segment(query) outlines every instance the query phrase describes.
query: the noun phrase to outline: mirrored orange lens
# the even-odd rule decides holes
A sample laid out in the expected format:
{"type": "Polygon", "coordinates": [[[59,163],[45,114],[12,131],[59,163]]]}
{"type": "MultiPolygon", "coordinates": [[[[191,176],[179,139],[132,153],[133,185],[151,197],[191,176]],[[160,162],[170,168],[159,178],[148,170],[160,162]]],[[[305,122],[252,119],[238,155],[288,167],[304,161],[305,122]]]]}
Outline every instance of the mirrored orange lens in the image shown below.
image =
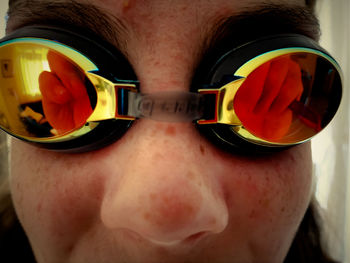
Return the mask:
{"type": "Polygon", "coordinates": [[[263,64],[250,73],[237,92],[233,102],[235,112],[242,123],[245,129],[255,136],[269,142],[280,143],[296,143],[301,142],[313,136],[325,127],[334,115],[336,110],[332,105],[332,101],[337,100],[339,102],[341,94],[341,82],[339,74],[333,64],[317,54],[302,52],[279,56],[263,64]]]}
{"type": "Polygon", "coordinates": [[[0,112],[2,115],[0,122],[0,126],[11,133],[20,137],[35,138],[47,138],[64,135],[78,129],[84,125],[91,114],[96,103],[96,93],[93,85],[89,82],[82,69],[70,59],[50,48],[39,44],[17,43],[12,43],[2,46],[0,49],[1,72],[0,77],[0,112]]]}

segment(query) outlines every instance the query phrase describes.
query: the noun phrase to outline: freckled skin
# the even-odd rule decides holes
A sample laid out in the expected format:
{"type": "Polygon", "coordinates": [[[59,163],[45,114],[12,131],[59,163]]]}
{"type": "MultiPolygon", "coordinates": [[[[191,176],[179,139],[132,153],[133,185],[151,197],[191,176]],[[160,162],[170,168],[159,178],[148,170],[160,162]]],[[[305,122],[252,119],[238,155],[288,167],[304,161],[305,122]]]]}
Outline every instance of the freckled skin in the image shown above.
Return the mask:
{"type": "MultiPolygon", "coordinates": [[[[221,151],[199,134],[192,123],[162,123],[144,119],[136,122],[124,136],[114,144],[97,151],[79,154],[62,154],[36,148],[16,140],[12,141],[12,167],[11,186],[15,207],[19,218],[31,242],[38,263],[65,263],[168,262],[282,262],[310,200],[311,192],[311,168],[310,145],[307,143],[273,155],[257,158],[235,155],[221,151]]],[[[141,82],[141,89],[146,92],[165,90],[188,90],[197,49],[207,26],[218,16],[232,13],[260,1],[130,1],[91,1],[122,19],[131,32],[127,37],[128,47],[127,54],[141,82]]]]}

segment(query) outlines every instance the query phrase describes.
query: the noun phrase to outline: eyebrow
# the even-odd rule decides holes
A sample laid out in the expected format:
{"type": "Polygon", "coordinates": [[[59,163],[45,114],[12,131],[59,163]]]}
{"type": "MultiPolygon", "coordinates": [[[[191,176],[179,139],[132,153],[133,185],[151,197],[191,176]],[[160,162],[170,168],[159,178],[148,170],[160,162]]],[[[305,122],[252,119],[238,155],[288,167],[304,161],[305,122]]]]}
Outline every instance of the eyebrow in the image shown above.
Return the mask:
{"type": "MultiPolygon", "coordinates": [[[[274,34],[296,33],[305,35],[318,41],[320,34],[320,29],[318,20],[310,8],[298,6],[289,6],[269,3],[252,6],[230,16],[217,19],[204,35],[205,37],[197,55],[200,57],[215,50],[227,50],[232,49],[232,46],[238,46],[258,38],[274,34]]],[[[23,26],[37,24],[44,24],[82,28],[86,28],[115,45],[125,53],[127,53],[127,49],[126,36],[128,32],[127,26],[115,16],[107,12],[92,4],[86,3],[82,3],[72,0],[54,2],[50,2],[39,0],[30,1],[22,0],[9,0],[8,25],[7,31],[12,31],[23,26]]]]}
{"type": "Polygon", "coordinates": [[[22,0],[9,0],[9,9],[7,14],[8,18],[8,23],[6,29],[7,33],[11,32],[19,28],[30,25],[45,25],[60,26],[69,28],[73,27],[79,29],[86,29],[95,33],[105,40],[115,45],[120,49],[125,50],[126,44],[123,37],[118,37],[127,34],[127,28],[122,21],[107,12],[105,12],[93,4],[85,3],[81,3],[73,0],[61,1],[48,1],[36,0],[32,1],[22,0]]]}
{"type": "Polygon", "coordinates": [[[230,50],[233,48],[257,39],[271,35],[284,34],[299,34],[307,36],[318,42],[320,35],[320,27],[319,22],[313,11],[309,7],[294,6],[290,6],[274,4],[273,3],[257,5],[253,8],[242,10],[238,13],[230,16],[219,19],[214,27],[208,32],[204,50],[208,53],[213,49],[230,50]]]}

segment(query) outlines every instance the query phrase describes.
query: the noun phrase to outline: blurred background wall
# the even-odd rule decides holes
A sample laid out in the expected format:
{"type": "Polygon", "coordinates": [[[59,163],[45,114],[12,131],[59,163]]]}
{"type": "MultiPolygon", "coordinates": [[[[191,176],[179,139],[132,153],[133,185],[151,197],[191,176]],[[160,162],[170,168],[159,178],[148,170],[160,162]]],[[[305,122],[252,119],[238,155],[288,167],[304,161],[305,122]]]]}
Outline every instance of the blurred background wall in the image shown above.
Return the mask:
{"type": "Polygon", "coordinates": [[[342,67],[344,84],[343,97],[340,111],[337,115],[334,122],[319,136],[312,140],[314,167],[317,182],[316,187],[316,197],[323,210],[324,230],[324,236],[328,249],[333,256],[342,262],[350,263],[350,178],[349,163],[350,159],[349,148],[350,95],[349,91],[350,61],[350,0],[318,0],[317,11],[320,21],[322,33],[320,44],[333,55],[342,67]]]}
{"type": "MultiPolygon", "coordinates": [[[[8,172],[8,154],[7,139],[6,135],[2,132],[0,132],[0,177],[3,176],[7,176],[8,172]]],[[[0,38],[4,35],[5,31],[5,16],[7,9],[8,4],[8,0],[0,0],[0,38]]]]}
{"type": "MultiPolygon", "coordinates": [[[[349,168],[350,156],[349,149],[350,95],[349,91],[350,61],[350,31],[349,27],[350,23],[350,0],[318,0],[317,11],[321,24],[322,32],[321,45],[327,49],[339,62],[344,72],[344,80],[345,86],[343,99],[341,107],[341,112],[336,116],[336,120],[319,136],[314,139],[312,143],[314,164],[314,170],[316,178],[316,198],[323,210],[323,219],[326,223],[324,229],[324,236],[326,241],[326,245],[332,255],[342,262],[350,263],[350,176],[349,168]]],[[[0,176],[6,176],[8,168],[8,150],[6,136],[0,131],[0,176]]],[[[4,36],[8,0],[0,0],[0,36],[4,36]]]]}

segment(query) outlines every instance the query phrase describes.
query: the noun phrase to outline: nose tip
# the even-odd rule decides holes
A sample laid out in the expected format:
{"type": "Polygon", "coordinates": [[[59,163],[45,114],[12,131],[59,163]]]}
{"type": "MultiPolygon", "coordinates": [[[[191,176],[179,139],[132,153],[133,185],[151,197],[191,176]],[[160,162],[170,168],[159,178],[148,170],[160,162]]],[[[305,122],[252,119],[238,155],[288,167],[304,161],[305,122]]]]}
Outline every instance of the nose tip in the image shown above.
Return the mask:
{"type": "Polygon", "coordinates": [[[104,200],[102,208],[102,220],[108,228],[117,229],[126,229],[134,232],[148,241],[157,245],[168,246],[175,245],[181,243],[191,244],[211,234],[220,233],[225,229],[228,219],[228,213],[225,201],[221,196],[218,191],[214,189],[212,185],[201,177],[197,178],[197,182],[185,180],[181,175],[176,176],[165,176],[162,182],[156,182],[147,180],[150,176],[143,177],[143,180],[134,180],[130,178],[119,188],[117,193],[104,200]]]}
{"type": "Polygon", "coordinates": [[[101,219],[107,228],[116,230],[120,229],[126,232],[133,232],[151,242],[163,245],[170,245],[199,240],[211,234],[223,232],[228,222],[228,209],[219,179],[215,175],[217,171],[210,155],[206,156],[198,154],[193,145],[199,142],[198,134],[190,124],[177,124],[176,129],[182,131],[171,134],[161,125],[155,125],[147,120],[143,120],[135,132],[142,130],[142,136],[138,136],[124,145],[137,150],[132,154],[132,165],[125,156],[124,163],[118,159],[117,176],[110,176],[107,181],[101,209],[101,219]]]}
{"type": "Polygon", "coordinates": [[[153,202],[153,214],[147,214],[144,221],[146,228],[142,228],[142,225],[128,225],[137,229],[140,234],[155,244],[164,245],[173,245],[181,243],[190,244],[203,238],[209,235],[222,232],[226,227],[228,219],[228,215],[225,204],[220,199],[216,199],[207,193],[193,193],[192,191],[191,196],[183,193],[179,196],[166,197],[164,200],[157,204],[153,202]]]}

